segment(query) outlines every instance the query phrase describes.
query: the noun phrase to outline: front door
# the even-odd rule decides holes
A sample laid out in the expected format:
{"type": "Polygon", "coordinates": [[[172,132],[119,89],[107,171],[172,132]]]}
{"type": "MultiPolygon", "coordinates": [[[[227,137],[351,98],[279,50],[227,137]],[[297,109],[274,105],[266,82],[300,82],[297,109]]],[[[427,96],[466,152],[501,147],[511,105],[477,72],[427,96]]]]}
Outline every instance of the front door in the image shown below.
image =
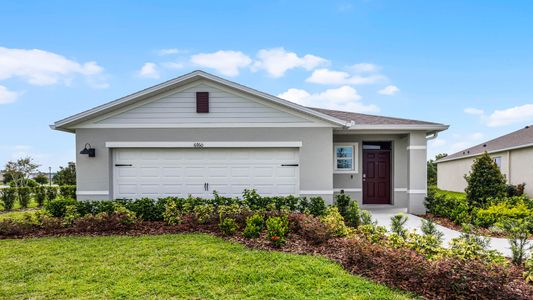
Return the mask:
{"type": "Polygon", "coordinates": [[[363,204],[391,204],[390,194],[391,196],[391,181],[390,158],[391,150],[367,150],[363,149],[363,204]]]}

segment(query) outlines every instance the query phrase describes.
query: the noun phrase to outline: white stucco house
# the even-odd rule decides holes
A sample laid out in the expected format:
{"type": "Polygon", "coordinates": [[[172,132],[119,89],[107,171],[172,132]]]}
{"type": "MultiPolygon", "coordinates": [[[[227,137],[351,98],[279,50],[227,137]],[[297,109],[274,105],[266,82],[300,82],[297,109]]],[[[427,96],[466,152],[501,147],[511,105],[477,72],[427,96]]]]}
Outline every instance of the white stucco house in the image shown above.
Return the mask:
{"type": "Polygon", "coordinates": [[[472,147],[468,148],[443,158],[437,161],[437,184],[439,188],[445,190],[463,192],[467,185],[464,175],[470,172],[474,159],[485,152],[491,156],[499,167],[502,173],[506,178],[508,183],[516,185],[524,183],[526,184],[524,192],[533,198],[533,126],[526,126],[518,130],[472,147]]]}
{"type": "Polygon", "coordinates": [[[348,193],[364,206],[382,205],[405,208],[414,213],[425,212],[424,199],[426,192],[426,142],[440,131],[447,129],[447,125],[437,123],[305,107],[201,71],[195,71],[160,84],[58,121],[51,128],[76,134],[77,194],[79,199],[99,199],[180,196],[212,197],[213,191],[226,196],[239,197],[245,188],[253,188],[263,195],[281,195],[320,196],[331,202],[335,193],[348,193]]]}

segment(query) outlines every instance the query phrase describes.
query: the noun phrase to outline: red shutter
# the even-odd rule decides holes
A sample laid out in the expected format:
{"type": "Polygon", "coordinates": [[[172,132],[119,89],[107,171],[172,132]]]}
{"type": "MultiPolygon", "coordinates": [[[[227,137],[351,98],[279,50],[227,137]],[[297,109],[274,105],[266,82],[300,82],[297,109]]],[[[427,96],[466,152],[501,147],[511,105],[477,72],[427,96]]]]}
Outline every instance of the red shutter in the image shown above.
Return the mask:
{"type": "Polygon", "coordinates": [[[197,92],[196,95],[196,107],[197,113],[209,113],[209,93],[207,92],[197,92]]]}

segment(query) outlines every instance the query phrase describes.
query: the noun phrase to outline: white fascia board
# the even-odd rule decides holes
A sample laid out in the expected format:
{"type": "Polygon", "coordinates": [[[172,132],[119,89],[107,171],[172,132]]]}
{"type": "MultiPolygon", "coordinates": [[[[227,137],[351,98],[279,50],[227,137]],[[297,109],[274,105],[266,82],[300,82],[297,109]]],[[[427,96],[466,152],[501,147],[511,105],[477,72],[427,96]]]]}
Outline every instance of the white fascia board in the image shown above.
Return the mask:
{"type": "Polygon", "coordinates": [[[346,126],[347,122],[330,116],[294,103],[253,89],[210,74],[198,70],[140,91],[96,107],[58,121],[54,123],[56,129],[67,126],[80,120],[94,115],[96,117],[99,113],[104,112],[115,107],[123,105],[165,90],[185,81],[196,77],[209,79],[222,85],[228,86],[233,88],[271,101],[304,113],[311,115],[339,126],[346,126]]]}
{"type": "Polygon", "coordinates": [[[76,126],[76,129],[83,128],[102,129],[121,128],[147,129],[152,128],[277,128],[281,127],[285,128],[294,127],[300,128],[315,127],[330,127],[329,125],[316,123],[184,123],[180,124],[89,124],[76,126]]]}
{"type": "Polygon", "coordinates": [[[189,141],[187,142],[106,142],[105,145],[108,148],[298,148],[302,147],[302,141],[285,141],[279,142],[273,141],[251,142],[217,142],[189,141]]]}
{"type": "Polygon", "coordinates": [[[415,130],[438,131],[442,131],[447,129],[450,127],[447,125],[432,125],[430,124],[426,125],[418,124],[406,125],[396,124],[398,125],[391,124],[383,125],[361,124],[356,124],[346,129],[349,130],[405,130],[415,130]]]}
{"type": "MultiPolygon", "coordinates": [[[[489,154],[493,154],[503,152],[520,149],[524,148],[533,147],[533,142],[528,144],[518,146],[510,147],[488,151],[486,152],[489,154]]],[[[435,162],[438,163],[436,164],[440,163],[462,159],[475,157],[483,154],[483,152],[481,153],[465,155],[460,157],[450,158],[449,159],[443,158],[435,162]]]]}

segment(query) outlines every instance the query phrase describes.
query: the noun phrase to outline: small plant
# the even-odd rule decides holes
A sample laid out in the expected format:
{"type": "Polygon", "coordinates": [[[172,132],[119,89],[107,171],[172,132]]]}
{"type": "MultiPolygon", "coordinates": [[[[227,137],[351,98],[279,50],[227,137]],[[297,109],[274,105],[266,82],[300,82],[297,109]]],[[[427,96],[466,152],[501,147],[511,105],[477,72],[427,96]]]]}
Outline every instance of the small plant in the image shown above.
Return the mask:
{"type": "Polygon", "coordinates": [[[488,198],[493,197],[500,197],[506,195],[506,180],[499,168],[487,152],[484,152],[484,154],[474,160],[470,173],[464,176],[468,184],[465,190],[466,194],[466,199],[475,207],[484,207],[488,198]]]}
{"type": "Polygon", "coordinates": [[[43,206],[46,200],[46,187],[44,186],[38,186],[34,188],[34,191],[35,199],[39,207],[43,206]]]}
{"type": "Polygon", "coordinates": [[[449,255],[456,257],[463,260],[478,259],[493,263],[505,264],[506,260],[501,253],[494,250],[488,250],[490,242],[489,238],[477,236],[472,233],[472,226],[464,223],[463,228],[463,232],[459,238],[452,239],[450,243],[450,250],[449,255]]]}
{"type": "Polygon", "coordinates": [[[47,202],[45,206],[45,210],[52,216],[58,218],[63,218],[65,215],[67,210],[67,206],[74,205],[75,207],[76,203],[76,200],[72,199],[62,198],[57,198],[57,199],[47,202]]]}
{"type": "Polygon", "coordinates": [[[261,215],[257,213],[246,219],[246,226],[243,232],[243,236],[247,238],[258,238],[263,228],[264,224],[264,219],[261,215]]]}
{"type": "Polygon", "coordinates": [[[113,217],[122,225],[133,225],[137,220],[136,214],[119,203],[114,203],[114,208],[113,217]]]}
{"type": "Polygon", "coordinates": [[[31,188],[26,186],[22,187],[19,187],[18,190],[18,197],[21,208],[27,208],[30,202],[31,198],[31,188]]]}
{"type": "Polygon", "coordinates": [[[307,197],[301,197],[300,199],[299,197],[298,207],[297,205],[297,210],[302,213],[309,213],[309,209],[310,203],[307,197]]]}
{"type": "Polygon", "coordinates": [[[65,208],[65,213],[63,219],[63,223],[66,225],[71,225],[75,222],[74,221],[81,217],[77,209],[76,205],[67,205],[65,208]]]}
{"type": "Polygon", "coordinates": [[[530,232],[529,228],[531,224],[525,220],[521,219],[515,220],[512,219],[504,221],[501,227],[508,234],[510,247],[512,254],[512,262],[517,265],[521,265],[528,257],[528,250],[532,249],[529,243],[530,232]]]}
{"type": "Polygon", "coordinates": [[[355,201],[351,201],[351,202],[347,208],[346,211],[344,218],[347,225],[356,228],[360,225],[361,225],[361,214],[362,212],[357,202],[355,201]]]}
{"type": "Polygon", "coordinates": [[[444,233],[438,230],[436,225],[434,221],[432,220],[428,220],[422,219],[421,231],[427,236],[431,236],[435,237],[436,240],[439,241],[439,245],[441,242],[442,244],[444,233]]]}
{"type": "Polygon", "coordinates": [[[349,234],[349,229],[346,225],[342,216],[339,212],[337,207],[331,206],[326,210],[326,214],[321,219],[324,224],[328,227],[331,233],[335,236],[343,237],[349,234]]]}
{"type": "Polygon", "coordinates": [[[340,214],[344,217],[346,216],[346,212],[351,201],[351,199],[349,195],[342,193],[336,195],[335,204],[337,207],[340,214]]]}
{"type": "Polygon", "coordinates": [[[361,225],[377,225],[377,223],[376,221],[372,219],[372,216],[370,212],[366,210],[361,210],[360,215],[360,219],[361,225]]]}
{"type": "Polygon", "coordinates": [[[17,195],[16,190],[17,189],[9,187],[11,188],[4,188],[2,191],[2,200],[4,208],[4,210],[9,211],[13,208],[17,195]]]}
{"type": "Polygon", "coordinates": [[[282,216],[280,217],[271,217],[266,221],[267,235],[267,239],[271,241],[274,246],[279,247],[286,242],[286,236],[288,232],[288,220],[286,216],[282,216]]]}
{"type": "Polygon", "coordinates": [[[530,258],[526,260],[524,267],[525,267],[525,271],[523,272],[523,276],[526,282],[530,283],[533,282],[533,258],[530,258]]]}
{"type": "Polygon", "coordinates": [[[257,192],[255,189],[245,189],[243,192],[243,200],[246,205],[252,209],[265,209],[270,201],[270,200],[265,197],[261,197],[257,192]]]}
{"type": "Polygon", "coordinates": [[[225,218],[220,222],[219,227],[223,234],[227,236],[230,236],[234,234],[238,228],[238,225],[234,218],[225,218]]]}
{"type": "Polygon", "coordinates": [[[165,209],[163,214],[163,218],[165,222],[166,222],[170,225],[176,225],[181,223],[181,219],[182,215],[181,211],[175,201],[168,201],[165,205],[165,209]]]}
{"type": "Polygon", "coordinates": [[[392,232],[403,238],[405,238],[407,234],[407,230],[405,228],[405,223],[407,222],[408,218],[405,214],[401,213],[391,217],[391,232],[392,232]]]}
{"type": "Polygon", "coordinates": [[[195,219],[196,219],[199,224],[205,224],[209,222],[212,219],[213,215],[215,209],[213,205],[209,204],[201,204],[203,205],[198,205],[194,207],[193,211],[195,219]]]}
{"type": "Polygon", "coordinates": [[[49,186],[47,187],[46,188],[46,199],[49,201],[55,200],[57,198],[58,192],[57,187],[53,186],[49,186]]]}
{"type": "Polygon", "coordinates": [[[241,214],[242,210],[240,206],[237,204],[232,204],[230,205],[223,205],[218,207],[219,219],[222,220],[226,218],[234,218],[241,214]]]}
{"type": "Polygon", "coordinates": [[[309,209],[309,213],[314,216],[318,216],[319,217],[324,215],[326,210],[326,205],[322,197],[312,197],[310,198],[309,209]]]}

